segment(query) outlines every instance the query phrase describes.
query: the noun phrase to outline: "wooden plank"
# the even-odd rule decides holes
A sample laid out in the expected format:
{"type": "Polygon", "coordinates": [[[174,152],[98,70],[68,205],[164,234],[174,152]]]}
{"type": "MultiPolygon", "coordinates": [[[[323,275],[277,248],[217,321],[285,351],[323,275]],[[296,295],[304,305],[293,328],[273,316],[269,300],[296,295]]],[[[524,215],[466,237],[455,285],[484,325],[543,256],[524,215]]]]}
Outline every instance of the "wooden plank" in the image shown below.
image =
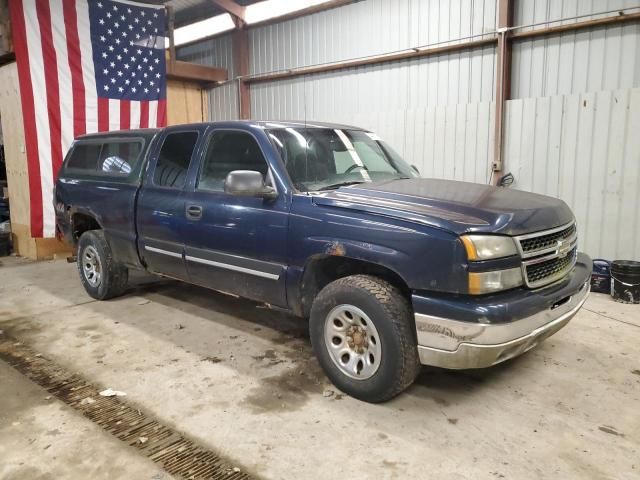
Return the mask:
{"type": "Polygon", "coordinates": [[[167,62],[167,77],[174,80],[193,81],[206,84],[222,82],[228,80],[228,73],[226,69],[211,67],[172,59],[167,62]]]}
{"type": "MultiPolygon", "coordinates": [[[[20,97],[19,83],[16,62],[0,67],[0,119],[2,123],[3,136],[5,144],[5,149],[7,176],[10,196],[10,211],[12,223],[30,226],[30,209],[28,175],[23,120],[20,97]]],[[[27,235],[30,237],[30,230],[27,235]]]]}
{"type": "Polygon", "coordinates": [[[175,80],[168,80],[167,93],[168,124],[171,125],[200,122],[208,120],[208,102],[206,98],[206,93],[202,90],[201,85],[191,82],[186,82],[175,80]]]}
{"type": "Polygon", "coordinates": [[[65,258],[73,254],[72,247],[68,245],[56,238],[39,238],[35,240],[34,238],[36,247],[36,259],[65,258]]]}
{"type": "Polygon", "coordinates": [[[13,250],[17,255],[28,258],[37,259],[37,248],[35,239],[31,238],[30,226],[16,223],[12,221],[11,227],[12,229],[12,238],[13,250]]]}
{"type": "Polygon", "coordinates": [[[16,64],[14,63],[0,67],[0,119],[2,126],[6,162],[7,180],[9,191],[10,213],[14,251],[19,255],[35,259],[51,258],[55,254],[65,254],[71,250],[68,246],[56,239],[35,239],[31,237],[30,222],[30,205],[28,175],[22,111],[21,106],[19,84],[16,64]]]}

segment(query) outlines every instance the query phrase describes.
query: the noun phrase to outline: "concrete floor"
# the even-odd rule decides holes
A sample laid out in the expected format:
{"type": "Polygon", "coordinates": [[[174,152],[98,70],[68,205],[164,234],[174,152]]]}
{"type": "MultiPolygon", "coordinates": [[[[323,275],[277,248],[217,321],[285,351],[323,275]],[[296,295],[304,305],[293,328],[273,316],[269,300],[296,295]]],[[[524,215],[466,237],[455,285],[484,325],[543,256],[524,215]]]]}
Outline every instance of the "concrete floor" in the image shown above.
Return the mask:
{"type": "MultiPolygon", "coordinates": [[[[338,393],[326,380],[311,353],[305,322],[242,300],[190,286],[165,281],[135,287],[124,297],[106,302],[94,302],[83,291],[74,266],[61,261],[33,263],[14,258],[0,258],[0,329],[96,384],[127,392],[127,400],[198,442],[228,457],[244,470],[264,478],[427,478],[450,479],[503,478],[555,478],[640,479],[640,306],[616,304],[608,296],[593,294],[583,309],[566,328],[524,356],[489,370],[455,372],[425,368],[415,385],[392,402],[371,406],[338,393]],[[322,396],[325,389],[335,390],[331,397],[322,396]]],[[[130,470],[126,476],[117,471],[111,477],[158,478],[158,468],[78,414],[57,404],[43,404],[42,391],[6,366],[0,365],[0,459],[0,478],[46,477],[87,478],[96,465],[125,463],[130,470]],[[77,451],[80,442],[89,461],[69,465],[68,456],[77,451]],[[76,433],[75,439],[46,435],[55,430],[76,433]]]]}
{"type": "Polygon", "coordinates": [[[137,455],[136,451],[121,442],[78,414],[62,402],[57,400],[4,362],[0,361],[0,384],[3,391],[0,404],[0,478],[7,480],[33,479],[31,480],[86,478],[107,480],[118,478],[167,479],[172,478],[150,460],[137,455]]]}

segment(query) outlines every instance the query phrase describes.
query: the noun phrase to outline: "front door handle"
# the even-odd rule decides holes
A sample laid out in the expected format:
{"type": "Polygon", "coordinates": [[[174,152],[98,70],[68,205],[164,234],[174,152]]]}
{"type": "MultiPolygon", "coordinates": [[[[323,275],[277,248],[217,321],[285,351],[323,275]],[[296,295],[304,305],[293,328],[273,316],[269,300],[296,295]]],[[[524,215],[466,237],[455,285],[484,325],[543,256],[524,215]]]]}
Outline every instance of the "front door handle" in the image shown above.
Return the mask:
{"type": "Polygon", "coordinates": [[[187,205],[186,210],[186,217],[193,220],[200,220],[202,217],[202,212],[203,210],[201,206],[197,205],[187,205]]]}

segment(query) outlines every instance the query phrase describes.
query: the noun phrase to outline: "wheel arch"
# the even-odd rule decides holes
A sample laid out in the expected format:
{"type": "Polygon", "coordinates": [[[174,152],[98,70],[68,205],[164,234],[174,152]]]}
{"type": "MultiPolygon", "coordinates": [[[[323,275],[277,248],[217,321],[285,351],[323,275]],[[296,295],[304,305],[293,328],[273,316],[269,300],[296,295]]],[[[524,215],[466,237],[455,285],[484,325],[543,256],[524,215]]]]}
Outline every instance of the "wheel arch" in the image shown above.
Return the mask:
{"type": "Polygon", "coordinates": [[[90,230],[104,230],[102,223],[97,215],[93,212],[82,209],[75,209],[70,212],[71,228],[73,240],[76,244],[83,233],[90,230]]]}
{"type": "Polygon", "coordinates": [[[406,298],[411,299],[411,290],[407,283],[399,273],[389,266],[355,256],[348,256],[338,245],[338,251],[315,255],[309,258],[305,264],[300,284],[300,299],[297,313],[304,317],[308,317],[314,299],[325,286],[334,281],[348,276],[360,274],[370,275],[381,278],[397,288],[406,298]]]}

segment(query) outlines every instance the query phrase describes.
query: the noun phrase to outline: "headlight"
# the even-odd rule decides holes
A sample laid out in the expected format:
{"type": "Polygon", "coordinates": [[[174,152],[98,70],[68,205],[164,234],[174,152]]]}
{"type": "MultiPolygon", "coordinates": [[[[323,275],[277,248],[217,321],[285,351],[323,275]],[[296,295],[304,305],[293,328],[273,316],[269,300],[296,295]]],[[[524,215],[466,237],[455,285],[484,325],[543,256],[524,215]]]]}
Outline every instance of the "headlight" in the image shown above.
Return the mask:
{"type": "Polygon", "coordinates": [[[468,289],[470,294],[477,295],[490,293],[509,289],[517,287],[523,284],[522,272],[519,267],[503,270],[484,272],[469,272],[468,277],[468,289]]]}
{"type": "Polygon", "coordinates": [[[466,251],[468,259],[472,261],[492,259],[516,255],[518,252],[514,241],[511,237],[490,235],[477,235],[473,234],[460,237],[466,251]]]}

